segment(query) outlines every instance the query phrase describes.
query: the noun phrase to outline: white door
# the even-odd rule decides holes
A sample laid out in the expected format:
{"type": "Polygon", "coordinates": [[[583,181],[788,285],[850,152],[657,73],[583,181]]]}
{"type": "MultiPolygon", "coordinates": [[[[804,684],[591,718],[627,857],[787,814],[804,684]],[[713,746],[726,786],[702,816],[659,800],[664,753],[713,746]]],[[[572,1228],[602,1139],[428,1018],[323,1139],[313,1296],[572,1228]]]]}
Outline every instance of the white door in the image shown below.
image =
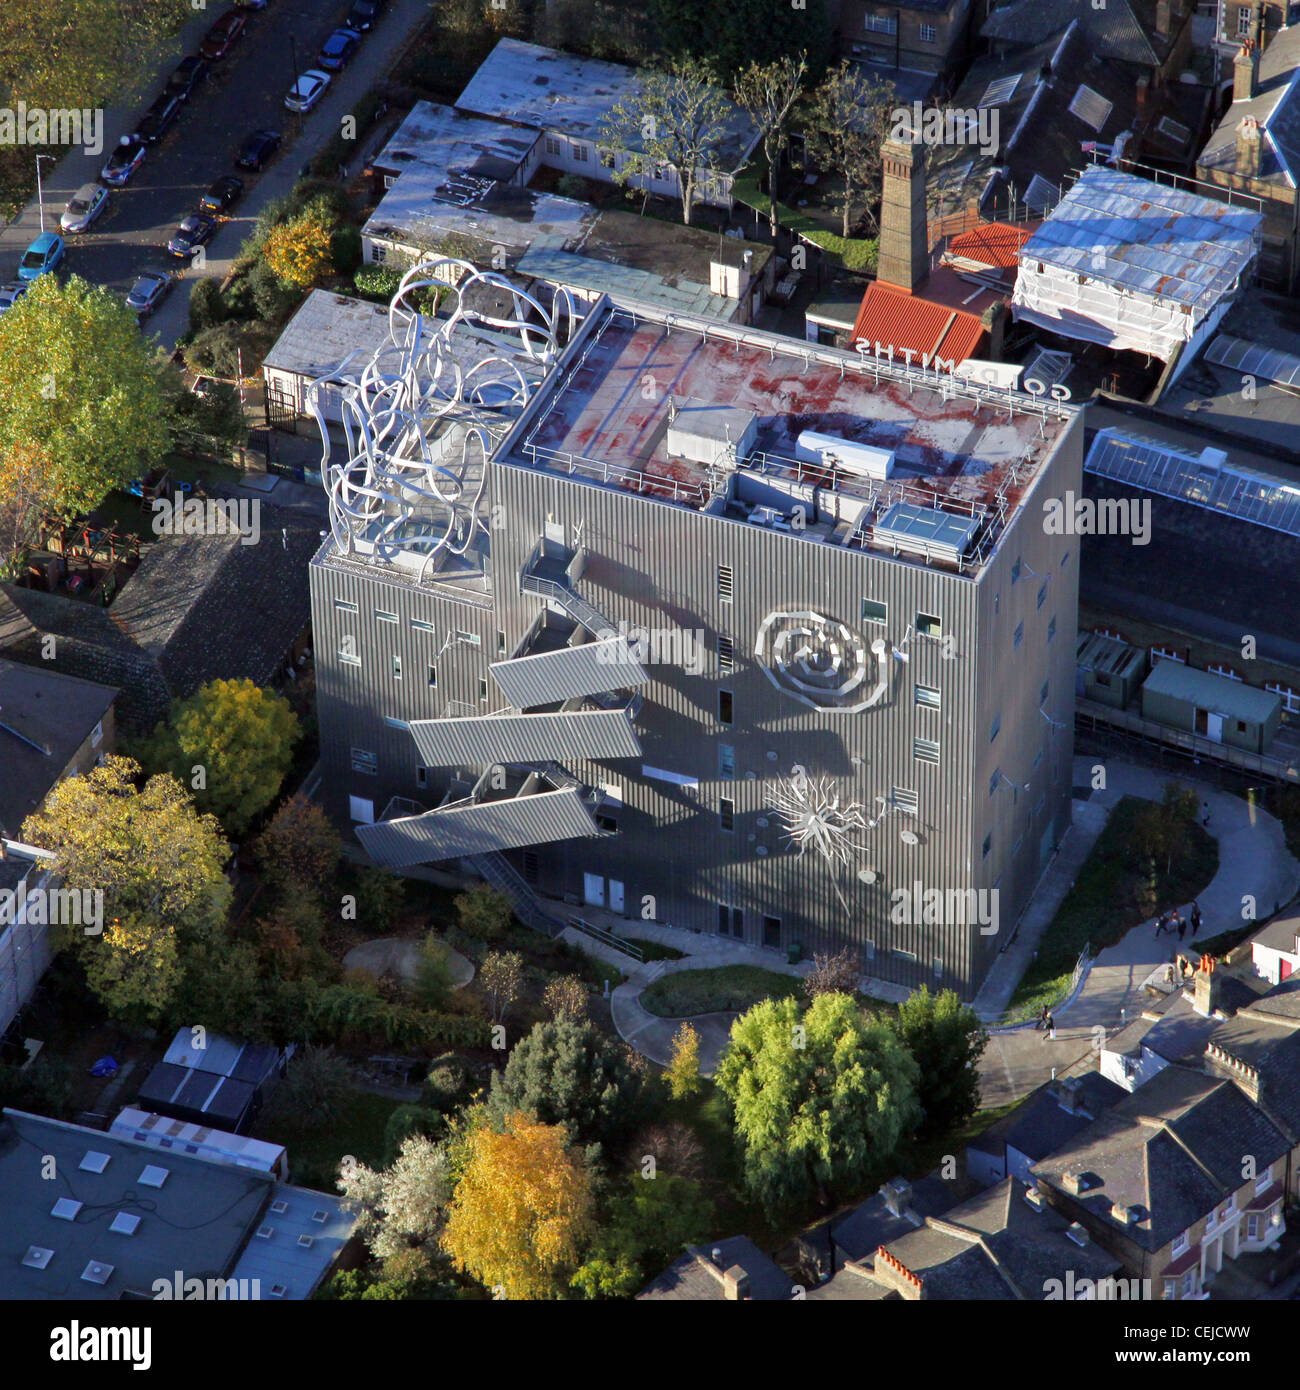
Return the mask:
{"type": "Polygon", "coordinates": [[[1207,736],[1211,741],[1222,742],[1222,734],[1224,719],[1222,715],[1207,711],[1207,736]]]}
{"type": "Polygon", "coordinates": [[[609,907],[611,911],[620,914],[624,912],[625,894],[623,881],[617,880],[611,878],[608,883],[609,895],[609,907]]]}
{"type": "Polygon", "coordinates": [[[602,876],[584,872],[584,902],[588,905],[603,907],[605,903],[604,879],[602,876]]]}

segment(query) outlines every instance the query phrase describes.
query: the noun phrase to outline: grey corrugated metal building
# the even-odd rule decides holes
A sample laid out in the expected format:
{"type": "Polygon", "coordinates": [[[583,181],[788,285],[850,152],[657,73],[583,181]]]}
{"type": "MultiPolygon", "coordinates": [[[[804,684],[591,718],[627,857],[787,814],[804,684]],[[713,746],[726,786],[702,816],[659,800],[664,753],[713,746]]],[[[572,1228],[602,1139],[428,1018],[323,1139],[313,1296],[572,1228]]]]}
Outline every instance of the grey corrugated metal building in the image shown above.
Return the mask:
{"type": "Polygon", "coordinates": [[[1043,501],[1080,486],[1082,421],[1061,402],[959,380],[944,372],[605,300],[586,318],[528,403],[502,417],[483,481],[480,532],[464,553],[384,563],[335,527],[311,567],[324,797],[339,820],[390,824],[361,834],[407,863],[413,834],[445,856],[483,854],[487,824],[525,881],[540,893],[778,948],[857,945],[867,973],[908,985],[937,982],[973,996],[1069,821],[1078,539],[1045,534],[1043,501]],[[667,449],[676,412],[709,404],[752,414],[756,425],[699,460],[667,449]],[[640,753],[599,757],[583,715],[617,710],[640,753]],[[806,429],[843,440],[843,447],[800,462],[796,439],[806,429]],[[934,538],[889,523],[918,509],[940,513],[934,538]],[[863,446],[892,456],[887,479],[864,475],[863,446]],[[917,890],[947,893],[943,910],[926,918],[917,890]],[[549,664],[547,680],[511,680],[531,663],[549,664]],[[495,736],[497,766],[483,766],[483,738],[495,736]]]}

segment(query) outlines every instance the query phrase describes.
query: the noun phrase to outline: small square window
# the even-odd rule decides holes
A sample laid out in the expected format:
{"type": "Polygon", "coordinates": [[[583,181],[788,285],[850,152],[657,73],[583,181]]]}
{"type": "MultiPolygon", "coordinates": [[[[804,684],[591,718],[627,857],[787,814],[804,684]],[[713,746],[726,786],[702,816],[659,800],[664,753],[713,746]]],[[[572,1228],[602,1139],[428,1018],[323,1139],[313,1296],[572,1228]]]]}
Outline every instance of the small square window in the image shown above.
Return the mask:
{"type": "Polygon", "coordinates": [[[937,639],[942,636],[942,625],[941,620],[938,616],[920,612],[916,614],[915,628],[919,636],[937,639]]]}
{"type": "Polygon", "coordinates": [[[432,665],[427,665],[427,685],[431,688],[436,688],[438,683],[436,666],[432,665]]]}
{"type": "Polygon", "coordinates": [[[721,780],[735,780],[735,748],[731,745],[718,745],[718,775],[721,780]]]}
{"type": "Polygon", "coordinates": [[[395,624],[399,621],[396,613],[380,610],[375,610],[375,615],[377,620],[395,624]]]}
{"type": "Polygon", "coordinates": [[[717,709],[719,722],[728,726],[733,724],[733,695],[731,691],[718,690],[717,709]]]}
{"type": "Polygon", "coordinates": [[[913,755],[915,760],[931,764],[938,764],[940,760],[940,745],[938,741],[920,738],[915,738],[913,742],[913,755]]]}
{"type": "Polygon", "coordinates": [[[887,622],[888,609],[885,603],[870,599],[864,598],[861,605],[861,621],[865,623],[882,624],[887,622]]]}
{"type": "Polygon", "coordinates": [[[506,633],[502,630],[497,630],[496,636],[497,644],[497,655],[504,657],[507,651],[506,642],[507,642],[506,633]]]}
{"type": "Polygon", "coordinates": [[[1016,628],[1013,637],[1013,648],[1017,650],[1023,641],[1024,631],[1023,620],[1016,628]]]}
{"type": "Polygon", "coordinates": [[[480,703],[486,703],[489,697],[488,680],[484,677],[480,677],[478,681],[478,694],[480,703]]]}
{"type": "Polygon", "coordinates": [[[730,636],[719,634],[717,640],[717,646],[719,670],[725,673],[734,671],[734,642],[730,636]]]}
{"type": "Polygon", "coordinates": [[[729,798],[719,798],[719,812],[720,828],[725,832],[734,832],[734,801],[729,798]]]}
{"type": "Polygon", "coordinates": [[[400,655],[393,655],[391,659],[391,667],[393,679],[398,680],[402,679],[402,663],[400,655]]]}
{"type": "Polygon", "coordinates": [[[125,1212],[118,1212],[110,1224],[110,1231],[117,1234],[130,1235],[134,1234],[140,1224],[141,1218],[137,1215],[125,1212]]]}
{"type": "Polygon", "coordinates": [[[377,774],[377,757],[374,751],[353,747],[350,752],[352,770],[360,774],[373,776],[377,774]]]}
{"type": "Polygon", "coordinates": [[[919,29],[920,41],[924,43],[935,43],[937,35],[937,30],[936,26],[925,24],[920,24],[919,29]]]}
{"type": "Polygon", "coordinates": [[[92,731],[91,738],[92,747],[98,747],[102,741],[103,735],[103,729],[102,722],[97,722],[92,731]]]}
{"type": "Polygon", "coordinates": [[[894,786],[892,790],[891,798],[894,805],[898,810],[915,815],[919,812],[919,795],[916,790],[894,786]]]}

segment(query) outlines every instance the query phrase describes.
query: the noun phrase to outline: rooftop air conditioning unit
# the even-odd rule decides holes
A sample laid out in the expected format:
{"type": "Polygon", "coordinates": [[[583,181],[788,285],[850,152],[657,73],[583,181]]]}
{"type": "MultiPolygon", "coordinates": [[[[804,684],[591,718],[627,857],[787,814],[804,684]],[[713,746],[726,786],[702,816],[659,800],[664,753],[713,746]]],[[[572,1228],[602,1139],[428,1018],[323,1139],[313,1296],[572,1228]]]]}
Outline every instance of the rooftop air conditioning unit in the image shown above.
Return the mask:
{"type": "Polygon", "coordinates": [[[827,467],[834,466],[845,473],[884,481],[892,475],[894,464],[894,452],[812,430],[803,430],[796,440],[796,457],[803,462],[817,462],[827,467]]]}

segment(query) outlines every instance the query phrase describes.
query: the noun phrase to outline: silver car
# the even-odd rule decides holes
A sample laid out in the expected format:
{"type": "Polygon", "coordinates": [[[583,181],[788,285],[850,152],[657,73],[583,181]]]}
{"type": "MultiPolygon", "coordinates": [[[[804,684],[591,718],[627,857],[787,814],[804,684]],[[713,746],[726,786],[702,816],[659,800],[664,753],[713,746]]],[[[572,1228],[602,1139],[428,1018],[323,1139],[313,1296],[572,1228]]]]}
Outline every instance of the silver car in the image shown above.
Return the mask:
{"type": "Polygon", "coordinates": [[[154,311],[169,291],[173,281],[169,275],[159,272],[145,271],[138,278],[126,299],[126,306],[135,311],[138,319],[143,319],[154,311]]]}
{"type": "Polygon", "coordinates": [[[80,233],[86,231],[105,209],[109,200],[109,190],[98,183],[88,183],[79,189],[69,202],[60,219],[61,229],[66,233],[80,233]]]}

